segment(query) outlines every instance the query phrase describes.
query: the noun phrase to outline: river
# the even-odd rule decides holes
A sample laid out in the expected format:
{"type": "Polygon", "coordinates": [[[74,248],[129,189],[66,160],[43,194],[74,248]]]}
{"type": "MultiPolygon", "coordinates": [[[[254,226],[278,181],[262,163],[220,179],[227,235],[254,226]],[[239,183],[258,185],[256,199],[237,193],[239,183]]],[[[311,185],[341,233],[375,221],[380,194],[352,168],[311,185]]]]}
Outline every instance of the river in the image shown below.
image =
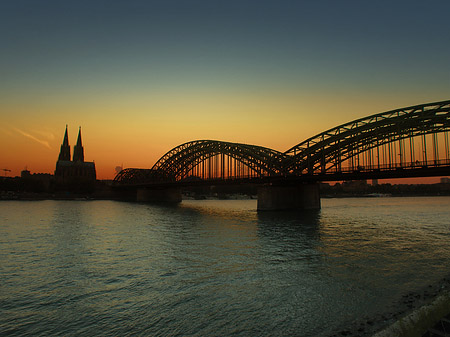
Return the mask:
{"type": "Polygon", "coordinates": [[[359,320],[392,310],[405,294],[437,281],[449,273],[450,257],[450,197],[370,198],[322,199],[322,210],[314,212],[256,212],[256,200],[186,200],[177,206],[169,206],[109,201],[0,201],[0,330],[2,335],[15,336],[61,335],[68,336],[306,336],[329,336],[359,320]]]}

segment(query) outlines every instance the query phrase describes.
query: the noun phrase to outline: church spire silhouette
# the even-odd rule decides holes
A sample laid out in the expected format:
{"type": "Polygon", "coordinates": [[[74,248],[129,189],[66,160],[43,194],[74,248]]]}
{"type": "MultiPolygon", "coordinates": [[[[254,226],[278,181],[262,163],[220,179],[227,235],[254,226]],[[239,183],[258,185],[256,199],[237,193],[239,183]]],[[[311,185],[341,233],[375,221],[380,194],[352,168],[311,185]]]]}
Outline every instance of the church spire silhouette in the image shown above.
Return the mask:
{"type": "Polygon", "coordinates": [[[81,192],[92,192],[95,187],[96,175],[95,162],[84,162],[84,149],[82,143],[81,132],[81,128],[80,126],[76,145],[73,150],[73,160],[71,160],[69,143],[68,138],[68,127],[66,124],[66,128],[63,143],[61,146],[61,150],[58,161],[56,162],[55,177],[55,188],[66,191],[81,192]]]}
{"type": "Polygon", "coordinates": [[[66,128],[64,137],[63,142],[60,149],[60,152],[58,160],[65,161],[70,161],[70,148],[68,138],[68,127],[66,124],[66,128]]]}
{"type": "Polygon", "coordinates": [[[73,161],[75,162],[77,161],[84,162],[84,149],[82,145],[81,132],[81,127],[80,125],[78,135],[77,142],[74,148],[73,161]]]}

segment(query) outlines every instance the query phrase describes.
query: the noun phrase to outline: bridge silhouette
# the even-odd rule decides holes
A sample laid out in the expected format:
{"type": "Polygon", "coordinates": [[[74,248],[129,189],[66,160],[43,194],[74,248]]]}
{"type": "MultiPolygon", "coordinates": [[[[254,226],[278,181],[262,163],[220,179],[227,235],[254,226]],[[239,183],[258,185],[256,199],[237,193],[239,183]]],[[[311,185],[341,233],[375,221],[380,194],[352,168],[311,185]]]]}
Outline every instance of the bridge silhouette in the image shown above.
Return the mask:
{"type": "Polygon", "coordinates": [[[248,183],[261,184],[263,187],[258,195],[258,209],[305,208],[320,208],[320,198],[318,194],[318,182],[382,178],[400,178],[450,175],[450,145],[449,140],[450,118],[450,100],[418,105],[375,114],[340,125],[307,139],[284,152],[260,146],[211,140],[198,140],[185,143],[170,150],[157,161],[151,169],[126,168],[117,174],[114,180],[115,187],[141,192],[141,200],[182,200],[177,189],[185,186],[248,183]]]}

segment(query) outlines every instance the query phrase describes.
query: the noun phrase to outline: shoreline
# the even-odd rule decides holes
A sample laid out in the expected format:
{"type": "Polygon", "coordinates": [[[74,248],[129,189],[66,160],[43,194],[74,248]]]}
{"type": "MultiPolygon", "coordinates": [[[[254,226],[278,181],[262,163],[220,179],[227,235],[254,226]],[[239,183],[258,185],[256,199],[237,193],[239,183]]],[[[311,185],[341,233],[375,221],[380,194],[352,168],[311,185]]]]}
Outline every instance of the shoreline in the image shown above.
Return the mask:
{"type": "Polygon", "coordinates": [[[332,334],[330,337],[351,336],[367,337],[414,336],[410,333],[416,333],[419,337],[424,333],[443,317],[450,312],[450,279],[450,273],[433,283],[423,287],[413,290],[407,292],[401,296],[400,300],[392,303],[391,309],[383,313],[379,313],[371,317],[363,317],[354,321],[346,328],[339,328],[337,332],[332,334]],[[415,331],[424,329],[424,331],[415,331]]]}
{"type": "Polygon", "coordinates": [[[407,337],[420,337],[433,327],[444,317],[450,313],[450,293],[447,289],[446,291],[437,296],[432,302],[421,307],[415,310],[411,313],[403,317],[394,323],[372,336],[373,337],[388,337],[392,336],[407,337]]]}
{"type": "MultiPolygon", "coordinates": [[[[59,193],[30,193],[26,192],[24,193],[4,193],[0,194],[0,201],[16,200],[19,201],[46,200],[88,200],[86,201],[99,200],[126,201],[134,201],[129,199],[109,195],[83,194],[59,193]]],[[[354,195],[350,194],[348,195],[322,195],[320,199],[370,198],[368,199],[379,198],[428,197],[445,197],[450,195],[446,194],[416,194],[394,195],[389,194],[383,195],[364,195],[356,194],[354,195]]],[[[228,194],[225,196],[205,196],[203,195],[195,197],[183,195],[182,200],[257,200],[257,195],[235,194],[228,194]]]]}

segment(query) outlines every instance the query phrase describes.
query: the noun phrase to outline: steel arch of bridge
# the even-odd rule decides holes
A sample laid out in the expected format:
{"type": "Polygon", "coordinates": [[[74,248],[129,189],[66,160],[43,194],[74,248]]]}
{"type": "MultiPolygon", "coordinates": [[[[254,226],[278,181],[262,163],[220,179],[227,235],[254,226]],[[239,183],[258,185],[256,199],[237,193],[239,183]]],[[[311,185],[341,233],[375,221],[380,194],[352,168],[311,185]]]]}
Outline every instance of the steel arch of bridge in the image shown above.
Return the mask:
{"type": "Polygon", "coordinates": [[[373,115],[352,121],[328,130],[310,138],[298,144],[284,153],[289,157],[284,167],[286,171],[295,175],[336,172],[342,171],[342,166],[345,161],[349,170],[387,169],[397,167],[436,165],[441,161],[448,162],[450,156],[448,134],[450,127],[450,100],[414,106],[390,111],[373,115]],[[444,155],[439,155],[437,134],[443,133],[444,155]],[[421,154],[416,153],[417,138],[420,138],[421,154]],[[431,149],[433,160],[429,160],[427,153],[431,149]],[[427,135],[434,135],[427,142],[427,135]]]}
{"type": "Polygon", "coordinates": [[[175,147],[160,158],[151,169],[125,169],[118,173],[114,180],[121,185],[141,185],[157,183],[219,179],[282,177],[303,177],[317,175],[324,177],[340,172],[392,170],[402,168],[450,166],[449,132],[450,128],[450,101],[445,101],[418,105],[376,114],[340,125],[307,139],[283,153],[269,148],[251,145],[210,140],[200,140],[188,142],[175,147]]]}
{"type": "Polygon", "coordinates": [[[130,184],[144,184],[148,182],[173,182],[188,179],[192,180],[207,179],[218,179],[257,178],[280,175],[285,156],[282,152],[259,146],[211,140],[198,140],[182,144],[170,150],[157,161],[151,169],[124,169],[116,176],[115,181],[130,184]]]}

